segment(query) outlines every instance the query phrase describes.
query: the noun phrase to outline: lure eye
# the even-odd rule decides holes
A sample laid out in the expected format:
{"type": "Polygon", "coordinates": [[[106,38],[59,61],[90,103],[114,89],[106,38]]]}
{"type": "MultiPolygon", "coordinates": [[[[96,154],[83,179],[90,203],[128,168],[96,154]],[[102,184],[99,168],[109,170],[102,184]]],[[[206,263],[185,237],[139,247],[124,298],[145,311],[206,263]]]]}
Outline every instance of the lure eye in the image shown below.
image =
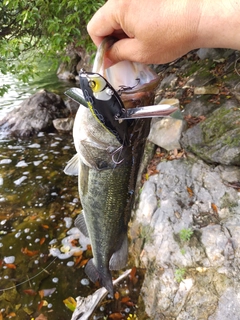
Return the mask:
{"type": "Polygon", "coordinates": [[[91,80],[88,82],[91,89],[94,89],[96,86],[96,82],[92,80],[91,80]]]}

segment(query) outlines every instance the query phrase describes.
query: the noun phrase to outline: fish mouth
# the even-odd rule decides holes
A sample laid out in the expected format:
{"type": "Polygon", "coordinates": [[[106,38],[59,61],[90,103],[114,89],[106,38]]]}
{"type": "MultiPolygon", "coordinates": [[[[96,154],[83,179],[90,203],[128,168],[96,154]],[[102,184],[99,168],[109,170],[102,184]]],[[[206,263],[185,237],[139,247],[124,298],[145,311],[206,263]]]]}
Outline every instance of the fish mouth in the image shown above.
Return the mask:
{"type": "Polygon", "coordinates": [[[104,58],[107,54],[107,52],[112,44],[118,40],[112,37],[106,37],[102,42],[98,48],[92,71],[101,74],[113,87],[120,95],[124,105],[126,109],[138,107],[151,104],[154,102],[155,92],[159,84],[160,80],[158,75],[147,65],[135,62],[127,61],[121,61],[107,69],[104,68],[104,58]]]}

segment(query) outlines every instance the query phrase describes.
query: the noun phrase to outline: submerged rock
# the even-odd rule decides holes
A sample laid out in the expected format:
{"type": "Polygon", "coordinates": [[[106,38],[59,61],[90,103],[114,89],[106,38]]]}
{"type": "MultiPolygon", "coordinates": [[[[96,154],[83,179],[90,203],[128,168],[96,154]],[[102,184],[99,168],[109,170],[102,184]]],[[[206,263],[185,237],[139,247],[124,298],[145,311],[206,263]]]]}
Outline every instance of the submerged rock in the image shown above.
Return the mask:
{"type": "Polygon", "coordinates": [[[19,137],[26,137],[31,136],[40,132],[49,132],[54,131],[53,120],[57,118],[61,118],[65,117],[69,115],[69,111],[64,102],[60,96],[54,93],[49,92],[45,90],[41,90],[31,96],[22,103],[20,105],[17,109],[15,109],[6,115],[0,122],[0,131],[6,133],[4,134],[19,137]]]}

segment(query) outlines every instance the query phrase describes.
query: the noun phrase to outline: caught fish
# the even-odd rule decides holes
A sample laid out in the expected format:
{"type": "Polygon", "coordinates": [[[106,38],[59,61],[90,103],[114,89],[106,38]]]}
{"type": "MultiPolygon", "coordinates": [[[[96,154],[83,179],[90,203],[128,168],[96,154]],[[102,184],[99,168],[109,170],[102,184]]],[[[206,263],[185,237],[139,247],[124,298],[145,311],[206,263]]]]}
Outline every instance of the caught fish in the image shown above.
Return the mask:
{"type": "MultiPolygon", "coordinates": [[[[92,248],[93,258],[86,264],[85,271],[93,283],[99,280],[100,284],[106,288],[113,298],[113,287],[111,270],[119,270],[126,266],[128,255],[128,246],[127,233],[134,197],[135,186],[139,167],[145,143],[150,127],[150,119],[143,119],[137,115],[134,119],[134,110],[129,117],[129,108],[138,109],[153,103],[156,88],[159,82],[158,76],[145,65],[126,61],[121,62],[105,70],[103,66],[104,55],[114,39],[108,37],[102,43],[97,52],[92,72],[80,71],[80,83],[81,89],[69,90],[66,94],[82,104],[77,112],[74,124],[73,133],[74,142],[77,153],[69,162],[65,169],[65,173],[71,175],[78,174],[79,193],[83,211],[78,216],[75,223],[82,233],[89,237],[92,248]]],[[[167,110],[168,114],[174,113],[174,109],[167,110]]],[[[146,117],[146,110],[143,111],[146,117]]]]}

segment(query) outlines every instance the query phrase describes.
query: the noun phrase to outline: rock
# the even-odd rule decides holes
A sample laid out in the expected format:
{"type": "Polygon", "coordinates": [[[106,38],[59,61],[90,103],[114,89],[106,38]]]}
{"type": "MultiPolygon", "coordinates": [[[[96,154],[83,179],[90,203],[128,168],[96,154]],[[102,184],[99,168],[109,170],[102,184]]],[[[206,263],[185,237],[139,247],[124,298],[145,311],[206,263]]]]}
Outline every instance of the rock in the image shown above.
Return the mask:
{"type": "Polygon", "coordinates": [[[72,132],[74,122],[74,118],[68,117],[70,118],[61,118],[55,119],[53,120],[53,124],[56,130],[60,132],[72,132]]]}
{"type": "Polygon", "coordinates": [[[61,63],[57,71],[57,75],[59,79],[66,80],[75,80],[75,77],[77,73],[77,71],[76,67],[81,58],[79,55],[79,54],[73,44],[71,44],[67,46],[66,51],[66,55],[68,56],[69,60],[61,63]]]}
{"type": "Polygon", "coordinates": [[[170,75],[166,77],[161,81],[160,85],[160,89],[171,88],[173,88],[177,80],[177,76],[174,74],[170,74],[170,75]]]}
{"type": "Polygon", "coordinates": [[[161,147],[167,150],[172,150],[181,148],[179,141],[181,137],[183,131],[186,127],[186,122],[182,120],[180,120],[169,118],[163,118],[153,123],[148,137],[148,140],[161,147]]]}
{"type": "Polygon", "coordinates": [[[66,107],[69,109],[71,115],[75,115],[76,114],[79,107],[79,103],[78,103],[72,99],[67,99],[65,102],[66,107]]]}
{"type": "Polygon", "coordinates": [[[194,94],[196,95],[209,94],[207,95],[215,94],[219,94],[219,89],[218,87],[210,86],[207,86],[203,87],[195,87],[194,90],[194,94]]]}
{"type": "Polygon", "coordinates": [[[224,49],[206,48],[200,48],[197,52],[198,57],[202,60],[207,59],[215,60],[224,59],[226,58],[233,53],[234,50],[229,49],[229,50],[224,49]]]}
{"type": "Polygon", "coordinates": [[[59,79],[64,80],[75,80],[75,75],[72,73],[64,69],[68,67],[63,64],[61,64],[57,72],[57,75],[59,79]]]}
{"type": "Polygon", "coordinates": [[[206,120],[189,129],[184,133],[180,142],[182,147],[192,152],[204,160],[211,163],[218,163],[226,165],[240,165],[240,115],[239,104],[234,100],[229,100],[223,104],[220,108],[216,109],[206,120]]]}
{"type": "MultiPolygon", "coordinates": [[[[188,129],[183,133],[179,143],[187,150],[186,158],[171,161],[171,151],[155,168],[157,156],[150,163],[150,172],[159,172],[148,179],[141,188],[137,198],[130,230],[131,241],[130,252],[130,264],[146,269],[146,273],[138,305],[147,312],[149,319],[180,320],[210,319],[215,320],[240,319],[240,275],[239,271],[240,243],[240,125],[240,95],[239,74],[239,52],[232,50],[216,50],[212,57],[197,58],[195,51],[171,64],[162,65],[158,68],[162,81],[155,103],[164,98],[179,98],[182,112],[188,122],[188,129]],[[195,87],[210,87],[219,88],[219,93],[210,91],[206,94],[199,93],[195,87]]],[[[175,134],[173,130],[168,136],[175,134]]]]}
{"type": "Polygon", "coordinates": [[[193,156],[188,156],[187,159],[160,162],[157,167],[159,173],[152,176],[144,183],[139,200],[139,204],[135,211],[130,231],[132,241],[131,248],[133,263],[142,268],[146,268],[146,273],[141,293],[145,305],[145,309],[150,319],[169,319],[184,320],[206,319],[217,320],[238,319],[240,308],[238,298],[240,294],[240,275],[239,271],[240,243],[240,195],[238,191],[228,187],[222,177],[226,177],[230,173],[240,175],[240,167],[218,166],[213,167],[193,156]],[[183,230],[193,232],[188,239],[180,236],[183,230]]]}
{"type": "MultiPolygon", "coordinates": [[[[186,123],[184,120],[180,120],[172,118],[156,118],[152,120],[150,132],[148,138],[149,141],[167,150],[172,150],[181,148],[179,141],[182,133],[182,131],[186,129],[186,123]]],[[[158,104],[168,104],[174,106],[179,107],[179,99],[162,99],[158,104]]]]}
{"type": "Polygon", "coordinates": [[[217,105],[213,103],[208,101],[209,100],[209,96],[207,96],[203,95],[199,97],[194,96],[193,100],[184,106],[183,114],[184,116],[188,116],[188,115],[196,117],[201,116],[205,116],[213,112],[214,110],[219,108],[219,105],[217,105]]]}
{"type": "Polygon", "coordinates": [[[41,90],[28,98],[24,102],[20,104],[20,106],[9,113],[0,121],[0,130],[7,135],[18,137],[26,137],[31,136],[40,132],[49,132],[54,131],[53,120],[57,118],[61,118],[65,117],[69,115],[69,111],[65,105],[64,102],[60,96],[54,93],[49,92],[45,90],[41,90]]]}

